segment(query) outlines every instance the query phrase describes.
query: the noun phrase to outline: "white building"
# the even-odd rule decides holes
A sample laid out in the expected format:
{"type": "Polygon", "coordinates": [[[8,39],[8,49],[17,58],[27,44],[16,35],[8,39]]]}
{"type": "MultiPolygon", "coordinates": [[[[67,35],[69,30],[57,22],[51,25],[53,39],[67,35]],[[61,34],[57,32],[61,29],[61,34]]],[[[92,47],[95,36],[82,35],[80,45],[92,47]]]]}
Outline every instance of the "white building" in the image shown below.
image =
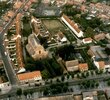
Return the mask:
{"type": "Polygon", "coordinates": [[[81,41],[85,44],[87,44],[92,43],[92,38],[85,38],[81,41]]]}
{"type": "Polygon", "coordinates": [[[78,36],[76,37],[83,37],[83,32],[78,28],[77,24],[72,21],[65,15],[64,14],[61,18],[64,23],[78,36]]]}

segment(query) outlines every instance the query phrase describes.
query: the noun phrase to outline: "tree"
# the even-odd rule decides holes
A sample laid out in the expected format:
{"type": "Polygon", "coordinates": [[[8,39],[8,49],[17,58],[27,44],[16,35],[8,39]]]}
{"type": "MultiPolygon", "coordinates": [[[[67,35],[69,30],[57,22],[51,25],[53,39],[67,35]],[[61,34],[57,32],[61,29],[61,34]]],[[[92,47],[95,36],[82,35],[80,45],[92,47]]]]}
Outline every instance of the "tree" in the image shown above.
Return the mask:
{"type": "Polygon", "coordinates": [[[92,81],[91,86],[91,88],[94,88],[95,85],[92,81]]]}
{"type": "Polygon", "coordinates": [[[52,89],[51,90],[52,95],[53,94],[57,94],[57,90],[58,89],[54,88],[52,89]]]}
{"type": "Polygon", "coordinates": [[[50,81],[51,85],[53,82],[52,78],[50,81]]]}
{"type": "Polygon", "coordinates": [[[63,87],[63,92],[67,92],[68,88],[65,84],[63,87]]]}
{"type": "Polygon", "coordinates": [[[92,69],[91,71],[91,75],[94,75],[94,71],[92,69]]]}
{"type": "Polygon", "coordinates": [[[77,78],[80,78],[79,72],[77,75],[77,78]]]}
{"type": "Polygon", "coordinates": [[[85,78],[86,78],[86,77],[85,73],[81,73],[82,77],[85,78]]]}
{"type": "Polygon", "coordinates": [[[45,96],[48,95],[49,91],[48,93],[48,89],[45,89],[43,93],[45,96]]]}
{"type": "Polygon", "coordinates": [[[91,84],[89,80],[85,82],[87,83],[85,84],[87,87],[88,89],[90,87],[90,83],[91,84]]]}
{"type": "Polygon", "coordinates": [[[23,89],[19,88],[16,93],[19,97],[20,96],[22,95],[22,90],[23,89]]]}
{"type": "Polygon", "coordinates": [[[56,89],[57,89],[57,93],[61,93],[62,91],[62,87],[61,86],[57,86],[56,89]]]}
{"type": "Polygon", "coordinates": [[[110,48],[106,47],[108,48],[105,48],[105,53],[106,51],[107,55],[110,55],[110,48]]]}
{"type": "Polygon", "coordinates": [[[29,90],[30,95],[32,96],[34,92],[33,90],[29,90]]]}
{"type": "Polygon", "coordinates": [[[87,28],[85,32],[86,37],[94,37],[95,33],[93,29],[94,28],[88,27],[87,28]]]}
{"type": "Polygon", "coordinates": [[[57,77],[56,82],[60,82],[60,81],[57,77]]]}
{"type": "Polygon", "coordinates": [[[95,86],[98,87],[99,85],[98,81],[97,83],[96,81],[95,86]]]}
{"type": "Polygon", "coordinates": [[[33,64],[26,64],[25,68],[26,68],[27,71],[34,71],[35,69],[35,65],[33,64]]]}
{"type": "Polygon", "coordinates": [[[68,75],[67,73],[67,79],[71,78],[70,77],[69,73],[68,75]]]}
{"type": "Polygon", "coordinates": [[[86,72],[86,76],[88,77],[89,76],[89,72],[86,72]]]}
{"type": "Polygon", "coordinates": [[[26,97],[28,93],[28,92],[26,89],[24,92],[23,90],[23,93],[26,97]]]}
{"type": "Polygon", "coordinates": [[[108,86],[110,86],[110,80],[107,81],[108,86]]]}
{"type": "Polygon", "coordinates": [[[65,76],[63,75],[61,78],[62,82],[63,81],[65,80],[65,76]]]}
{"type": "Polygon", "coordinates": [[[41,72],[43,79],[47,79],[51,77],[50,73],[45,69],[41,72]]]}

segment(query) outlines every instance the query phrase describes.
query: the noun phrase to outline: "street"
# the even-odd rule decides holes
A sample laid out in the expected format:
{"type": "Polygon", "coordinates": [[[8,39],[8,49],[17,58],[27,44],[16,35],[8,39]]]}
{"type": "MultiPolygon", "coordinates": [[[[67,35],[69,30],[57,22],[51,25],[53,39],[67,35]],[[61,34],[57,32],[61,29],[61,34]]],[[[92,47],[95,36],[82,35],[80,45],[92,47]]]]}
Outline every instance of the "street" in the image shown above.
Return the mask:
{"type": "Polygon", "coordinates": [[[14,15],[9,21],[7,24],[6,22],[6,24],[0,33],[0,45],[1,43],[0,47],[0,51],[2,59],[4,64],[4,68],[5,70],[10,83],[12,84],[10,85],[15,85],[15,87],[18,83],[18,80],[16,76],[15,72],[11,64],[10,58],[6,50],[4,45],[3,44],[3,40],[4,42],[3,37],[5,33],[8,29],[12,23],[14,19],[15,19],[17,15],[24,7],[28,2],[30,0],[28,0],[24,2],[21,7],[17,10],[16,11],[14,15]]]}

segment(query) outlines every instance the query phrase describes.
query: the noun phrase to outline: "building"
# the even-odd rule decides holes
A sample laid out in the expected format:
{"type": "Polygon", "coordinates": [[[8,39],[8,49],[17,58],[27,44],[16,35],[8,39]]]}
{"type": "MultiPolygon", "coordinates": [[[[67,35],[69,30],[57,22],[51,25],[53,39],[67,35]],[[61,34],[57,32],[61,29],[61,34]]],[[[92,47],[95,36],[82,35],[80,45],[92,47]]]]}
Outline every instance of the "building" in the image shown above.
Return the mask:
{"type": "Polygon", "coordinates": [[[82,3],[87,1],[85,0],[74,0],[74,2],[78,3],[82,3]]]}
{"type": "Polygon", "coordinates": [[[28,45],[27,43],[26,48],[31,57],[35,60],[43,59],[47,57],[48,55],[48,51],[45,51],[44,47],[43,46],[39,44],[39,42],[35,36],[36,35],[32,34],[28,37],[28,45]]]}
{"type": "Polygon", "coordinates": [[[58,38],[59,42],[63,42],[61,43],[67,42],[67,39],[64,34],[60,31],[56,34],[58,35],[57,40],[58,38]]]}
{"type": "Polygon", "coordinates": [[[77,66],[79,67],[79,71],[83,72],[88,70],[88,64],[86,63],[81,63],[77,66]]]}
{"type": "Polygon", "coordinates": [[[36,36],[37,37],[41,36],[42,37],[49,37],[50,34],[49,33],[43,25],[40,19],[36,18],[32,16],[31,20],[31,24],[33,31],[33,32],[36,36]]]}
{"type": "Polygon", "coordinates": [[[73,72],[71,71],[78,71],[78,64],[79,64],[78,60],[70,60],[72,61],[67,61],[66,60],[65,65],[67,69],[67,71],[73,72]]]}
{"type": "Polygon", "coordinates": [[[110,89],[108,89],[105,91],[107,98],[107,100],[110,100],[110,89]]]}
{"type": "Polygon", "coordinates": [[[17,75],[18,78],[21,84],[28,82],[39,82],[43,79],[42,78],[40,71],[35,71],[31,72],[23,73],[17,75]]]}
{"type": "Polygon", "coordinates": [[[36,100],[73,100],[73,95],[62,95],[64,96],[60,96],[48,97],[39,98],[36,100]]]}
{"type": "Polygon", "coordinates": [[[83,32],[79,29],[77,24],[68,18],[69,17],[63,14],[63,16],[61,18],[62,21],[74,32],[77,37],[83,37],[83,32]]]}
{"type": "Polygon", "coordinates": [[[16,9],[20,8],[22,4],[22,3],[23,2],[19,1],[15,3],[13,8],[16,9]]]}
{"type": "Polygon", "coordinates": [[[52,16],[56,17],[59,17],[60,16],[62,12],[60,7],[54,6],[49,6],[45,4],[44,5],[43,3],[39,5],[36,9],[34,15],[37,17],[54,17],[52,16]]]}
{"type": "Polygon", "coordinates": [[[103,61],[97,61],[99,62],[94,61],[94,63],[98,70],[104,70],[105,68],[105,62],[103,61]]]}
{"type": "Polygon", "coordinates": [[[92,38],[88,37],[90,38],[85,38],[81,41],[85,44],[92,43],[92,38]]]}
{"type": "Polygon", "coordinates": [[[5,2],[9,0],[7,0],[0,0],[0,2],[5,2]]]}
{"type": "Polygon", "coordinates": [[[98,41],[105,39],[105,34],[104,33],[100,33],[100,34],[94,36],[94,38],[97,42],[98,41]]]}
{"type": "Polygon", "coordinates": [[[76,94],[75,96],[74,94],[74,99],[72,100],[83,100],[82,95],[80,94],[76,94]]]}
{"type": "Polygon", "coordinates": [[[108,60],[108,55],[104,52],[105,48],[102,47],[98,45],[99,46],[91,46],[89,50],[88,49],[88,53],[93,59],[94,60],[99,61],[104,60],[108,60]]]}
{"type": "Polygon", "coordinates": [[[83,100],[98,100],[97,93],[97,91],[94,91],[90,92],[84,92],[82,93],[83,97],[83,100]]]}

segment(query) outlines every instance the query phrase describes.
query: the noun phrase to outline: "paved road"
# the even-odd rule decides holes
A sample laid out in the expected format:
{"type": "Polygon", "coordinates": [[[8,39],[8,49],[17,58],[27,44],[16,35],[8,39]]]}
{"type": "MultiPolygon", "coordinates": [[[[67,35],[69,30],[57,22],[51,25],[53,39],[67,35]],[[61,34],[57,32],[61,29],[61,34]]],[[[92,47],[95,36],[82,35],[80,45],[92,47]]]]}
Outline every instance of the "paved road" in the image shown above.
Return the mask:
{"type": "Polygon", "coordinates": [[[5,70],[8,78],[9,80],[12,85],[16,85],[18,81],[17,80],[16,76],[11,64],[10,59],[7,53],[5,53],[6,51],[4,46],[3,43],[2,39],[3,39],[0,35],[0,51],[1,55],[4,65],[5,70]]]}
{"type": "MultiPolygon", "coordinates": [[[[102,75],[91,77],[86,78],[86,79],[72,80],[68,80],[69,86],[73,86],[78,85],[76,84],[83,82],[81,81],[89,80],[93,80],[91,79],[95,80],[94,79],[100,82],[104,80],[105,79],[110,77],[109,73],[108,75],[102,75]]],[[[33,86],[30,86],[30,87],[26,85],[20,86],[18,87],[21,88],[24,90],[30,89],[31,91],[31,89],[37,91],[35,92],[39,92],[41,88],[42,89],[46,87],[49,87],[49,84],[41,86],[35,86],[37,87],[33,86]]],[[[16,88],[12,90],[7,94],[1,95],[0,94],[0,98],[4,98],[8,97],[9,94],[14,96],[15,94],[16,96],[16,88]]],[[[110,87],[103,86],[103,87],[100,88],[100,87],[96,89],[90,89],[87,91],[98,90],[104,90],[108,88],[110,89],[110,87]]],[[[74,93],[80,93],[82,91],[86,91],[84,90],[79,90],[81,91],[74,90],[74,93]]],[[[54,81],[54,83],[55,83],[55,82],[54,81]]]]}

